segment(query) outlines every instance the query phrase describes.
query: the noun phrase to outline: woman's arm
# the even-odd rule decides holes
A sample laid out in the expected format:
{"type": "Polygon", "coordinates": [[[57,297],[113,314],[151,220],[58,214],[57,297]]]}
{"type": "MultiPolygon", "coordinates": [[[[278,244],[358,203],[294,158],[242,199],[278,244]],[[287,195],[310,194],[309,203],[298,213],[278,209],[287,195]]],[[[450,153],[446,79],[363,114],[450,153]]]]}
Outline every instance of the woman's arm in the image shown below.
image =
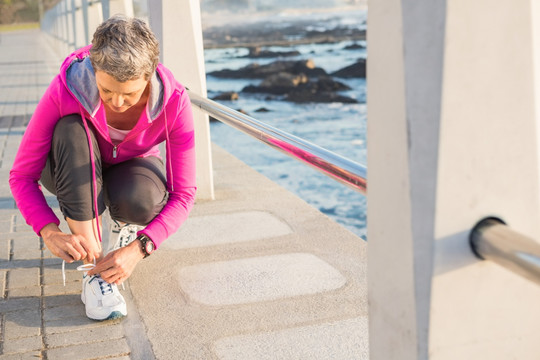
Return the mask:
{"type": "Polygon", "coordinates": [[[48,205],[38,182],[46,162],[50,150],[53,131],[56,123],[61,115],[55,100],[60,81],[58,75],[53,81],[41,99],[25,131],[11,170],[9,180],[11,190],[18,207],[26,221],[39,236],[42,228],[51,223],[59,225],[59,220],[48,205]]]}
{"type": "Polygon", "coordinates": [[[180,95],[177,108],[171,109],[166,107],[169,132],[169,142],[166,161],[167,175],[167,188],[169,192],[169,200],[158,216],[151,221],[146,228],[140,231],[148,236],[158,248],[162,242],[175,232],[187,218],[194,204],[196,189],[195,164],[195,145],[193,119],[190,100],[185,89],[180,95]]]}

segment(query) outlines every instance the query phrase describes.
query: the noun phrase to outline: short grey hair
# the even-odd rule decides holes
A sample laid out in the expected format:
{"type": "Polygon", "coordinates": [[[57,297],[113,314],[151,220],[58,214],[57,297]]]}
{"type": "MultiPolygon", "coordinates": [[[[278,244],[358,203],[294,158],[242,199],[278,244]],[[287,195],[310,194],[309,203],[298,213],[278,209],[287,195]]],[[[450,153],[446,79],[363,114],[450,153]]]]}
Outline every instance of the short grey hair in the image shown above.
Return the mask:
{"type": "Polygon", "coordinates": [[[156,70],[159,60],[159,43],[149,26],[142,20],[135,18],[129,18],[122,15],[115,15],[99,25],[94,34],[90,51],[90,59],[95,71],[102,71],[115,78],[118,82],[123,82],[136,79],[142,76],[148,81],[156,70]]]}

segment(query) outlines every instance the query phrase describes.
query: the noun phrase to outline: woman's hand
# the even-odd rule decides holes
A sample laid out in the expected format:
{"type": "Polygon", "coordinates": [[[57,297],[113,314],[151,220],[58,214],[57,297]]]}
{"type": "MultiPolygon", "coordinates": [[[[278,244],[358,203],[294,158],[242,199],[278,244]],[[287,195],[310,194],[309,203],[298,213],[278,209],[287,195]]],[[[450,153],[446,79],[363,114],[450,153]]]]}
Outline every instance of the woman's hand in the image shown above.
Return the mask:
{"type": "Polygon", "coordinates": [[[51,252],[54,255],[61,258],[71,264],[73,261],[84,260],[91,262],[100,257],[101,253],[101,249],[100,244],[95,243],[95,241],[88,241],[83,235],[77,235],[67,234],[61,231],[56,224],[52,223],[45,226],[40,232],[40,234],[46,246],[51,252]]]}
{"type": "Polygon", "coordinates": [[[116,250],[108,254],[100,260],[92,270],[88,272],[88,275],[100,274],[102,279],[109,283],[121,284],[122,283],[129,278],[139,261],[143,259],[144,255],[141,248],[141,241],[137,239],[126,246],[116,250]]]}

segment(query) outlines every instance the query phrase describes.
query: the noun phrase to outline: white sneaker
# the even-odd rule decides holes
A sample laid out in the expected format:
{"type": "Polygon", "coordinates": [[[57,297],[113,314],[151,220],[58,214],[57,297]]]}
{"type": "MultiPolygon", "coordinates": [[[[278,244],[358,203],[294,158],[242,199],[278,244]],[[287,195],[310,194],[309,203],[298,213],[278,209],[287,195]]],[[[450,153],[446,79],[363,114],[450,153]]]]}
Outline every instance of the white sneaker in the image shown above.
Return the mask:
{"type": "Polygon", "coordinates": [[[126,246],[134,240],[135,240],[137,236],[137,232],[143,228],[142,226],[129,224],[121,223],[115,220],[111,220],[110,231],[109,244],[109,249],[107,253],[118,249],[122,247],[126,246]]]}
{"type": "Polygon", "coordinates": [[[87,317],[94,320],[104,320],[117,319],[127,315],[127,309],[125,301],[115,284],[110,284],[106,282],[98,275],[89,276],[85,274],[83,278],[82,292],[81,297],[82,301],[85,305],[87,317]]]}

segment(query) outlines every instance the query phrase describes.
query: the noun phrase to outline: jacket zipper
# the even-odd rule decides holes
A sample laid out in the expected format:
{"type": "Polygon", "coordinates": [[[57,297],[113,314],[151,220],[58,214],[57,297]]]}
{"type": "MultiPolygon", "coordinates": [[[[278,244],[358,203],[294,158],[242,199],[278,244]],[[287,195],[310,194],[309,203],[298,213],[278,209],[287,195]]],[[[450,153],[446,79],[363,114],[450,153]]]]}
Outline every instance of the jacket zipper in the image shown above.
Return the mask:
{"type": "Polygon", "coordinates": [[[118,147],[123,143],[130,140],[138,135],[142,132],[147,130],[151,125],[151,124],[145,127],[146,128],[141,129],[134,134],[130,133],[121,143],[117,145],[113,145],[113,150],[112,154],[114,159],[116,159],[118,154],[118,147]]]}

